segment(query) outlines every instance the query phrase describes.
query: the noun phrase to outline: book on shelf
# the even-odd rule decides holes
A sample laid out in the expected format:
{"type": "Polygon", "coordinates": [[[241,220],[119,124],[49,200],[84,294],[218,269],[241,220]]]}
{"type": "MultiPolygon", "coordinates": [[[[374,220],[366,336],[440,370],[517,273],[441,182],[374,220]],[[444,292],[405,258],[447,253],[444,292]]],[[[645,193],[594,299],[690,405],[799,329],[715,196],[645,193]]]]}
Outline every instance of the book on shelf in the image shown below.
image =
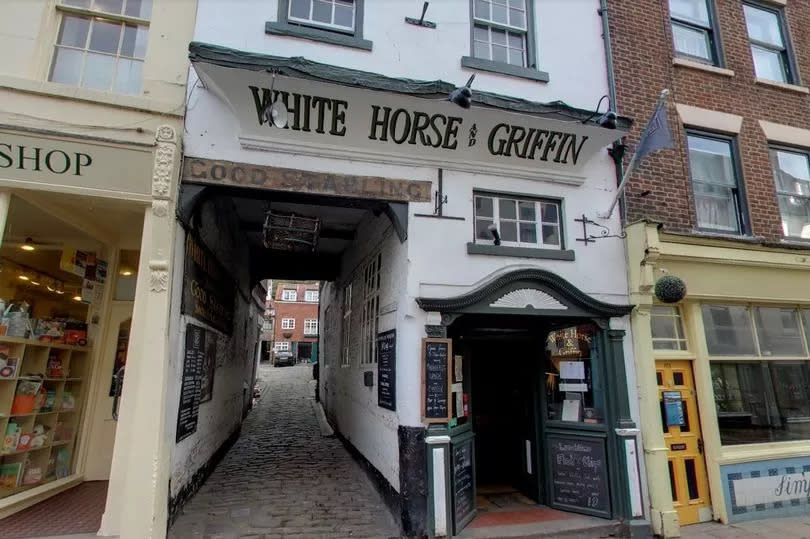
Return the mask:
{"type": "Polygon", "coordinates": [[[55,465],[55,473],[57,478],[60,479],[70,475],[70,455],[69,451],[65,446],[56,450],[55,465]]]}
{"type": "Polygon", "coordinates": [[[16,422],[10,421],[7,426],[4,436],[2,446],[0,446],[0,454],[15,452],[18,445],[21,433],[21,428],[16,422]]]}
{"type": "Polygon", "coordinates": [[[13,489],[19,487],[23,468],[23,463],[19,462],[14,463],[5,463],[0,466],[0,488],[7,489],[13,489]]]}
{"type": "Polygon", "coordinates": [[[65,390],[62,394],[62,400],[60,409],[64,411],[72,411],[75,407],[75,397],[71,391],[65,390]]]}
{"type": "Polygon", "coordinates": [[[64,364],[62,359],[59,355],[59,352],[53,349],[50,353],[47,365],[47,376],[50,378],[63,378],[65,375],[64,364]]]}
{"type": "Polygon", "coordinates": [[[16,377],[19,364],[19,358],[5,357],[0,353],[0,379],[12,379],[16,377]]]}

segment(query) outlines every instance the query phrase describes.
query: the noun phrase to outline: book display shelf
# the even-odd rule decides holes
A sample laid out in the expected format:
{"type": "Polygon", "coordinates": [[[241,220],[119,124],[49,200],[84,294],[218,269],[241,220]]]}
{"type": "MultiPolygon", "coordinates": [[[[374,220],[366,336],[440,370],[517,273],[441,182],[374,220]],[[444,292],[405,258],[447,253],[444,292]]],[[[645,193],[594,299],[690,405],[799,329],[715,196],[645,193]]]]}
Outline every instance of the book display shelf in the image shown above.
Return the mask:
{"type": "Polygon", "coordinates": [[[0,353],[8,355],[7,367],[0,371],[0,431],[3,435],[0,445],[0,499],[7,497],[43,484],[67,477],[73,473],[73,463],[82,405],[85,397],[86,380],[90,373],[91,348],[35,341],[28,339],[0,336],[0,353]]]}

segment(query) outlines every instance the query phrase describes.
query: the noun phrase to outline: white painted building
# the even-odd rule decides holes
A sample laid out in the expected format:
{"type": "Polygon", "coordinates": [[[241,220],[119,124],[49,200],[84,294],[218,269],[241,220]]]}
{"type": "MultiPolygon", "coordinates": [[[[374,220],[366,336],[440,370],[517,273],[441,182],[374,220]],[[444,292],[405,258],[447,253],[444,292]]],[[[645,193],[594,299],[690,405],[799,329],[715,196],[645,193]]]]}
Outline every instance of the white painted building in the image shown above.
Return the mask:
{"type": "Polygon", "coordinates": [[[487,484],[507,484],[541,504],[616,520],[643,520],[643,504],[637,459],[636,401],[624,251],[618,212],[606,220],[598,217],[615,197],[616,169],[607,149],[628,123],[620,117],[618,131],[601,127],[597,104],[609,91],[599,0],[508,1],[445,0],[431,3],[420,26],[422,2],[401,0],[238,0],[200,0],[191,58],[180,218],[193,222],[197,200],[227,200],[248,248],[243,260],[253,282],[266,278],[314,278],[326,281],[321,294],[320,399],[337,432],[370,463],[401,512],[404,532],[450,535],[475,517],[474,507],[464,507],[463,462],[473,446],[471,489],[487,484]],[[269,214],[318,218],[317,241],[303,252],[300,248],[310,237],[267,249],[269,214]],[[439,354],[432,359],[449,369],[439,385],[447,392],[431,394],[424,381],[425,346],[439,354]],[[584,458],[596,464],[578,492],[565,491],[566,462],[584,458]],[[448,92],[474,75],[470,110],[447,100],[448,92]],[[521,422],[495,401],[508,393],[533,409],[521,422]],[[272,127],[267,120],[276,97],[287,106],[287,127],[272,127]],[[395,356],[380,367],[380,348],[392,343],[395,356]],[[496,447],[504,435],[518,449],[506,454],[496,447]],[[484,417],[512,426],[504,432],[488,428],[484,417]]]}

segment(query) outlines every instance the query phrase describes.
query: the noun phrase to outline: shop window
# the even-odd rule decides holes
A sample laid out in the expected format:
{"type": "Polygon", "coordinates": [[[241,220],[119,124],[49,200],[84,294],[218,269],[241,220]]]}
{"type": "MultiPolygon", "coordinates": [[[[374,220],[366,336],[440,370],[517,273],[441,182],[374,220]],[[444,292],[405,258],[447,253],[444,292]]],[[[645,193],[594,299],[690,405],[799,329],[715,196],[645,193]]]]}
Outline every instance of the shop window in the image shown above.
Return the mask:
{"type": "Polygon", "coordinates": [[[304,335],[318,335],[318,319],[306,319],[304,322],[304,335]]]}
{"type": "Polygon", "coordinates": [[[305,293],[305,301],[308,302],[318,302],[319,300],[319,291],[307,290],[305,293]]]}
{"type": "Polygon", "coordinates": [[[563,249],[560,202],[541,199],[519,198],[478,193],[474,195],[475,215],[475,243],[494,244],[495,240],[491,226],[495,226],[501,245],[509,246],[552,249],[563,249]]]}
{"type": "Polygon", "coordinates": [[[548,420],[596,424],[604,422],[603,397],[604,388],[600,370],[603,359],[597,328],[593,325],[580,325],[554,331],[549,334],[546,344],[546,389],[548,413],[548,420]]]}
{"type": "Polygon", "coordinates": [[[690,169],[696,209],[698,227],[703,230],[731,234],[745,234],[744,208],[733,139],[716,135],[711,136],[689,132],[687,136],[690,169]]]}
{"type": "Polygon", "coordinates": [[[743,7],[755,72],[757,78],[786,83],[794,82],[793,72],[791,64],[790,52],[787,46],[783,28],[783,16],[780,10],[758,4],[745,3],[743,7]]]}
{"type": "Polygon", "coordinates": [[[291,302],[297,301],[297,294],[296,290],[292,289],[284,289],[282,293],[282,301],[293,301],[291,302]]]}
{"type": "Polygon", "coordinates": [[[764,356],[807,356],[803,340],[799,327],[798,313],[796,309],[788,308],[774,308],[756,307],[754,310],[760,354],[764,356]]]}
{"type": "Polygon", "coordinates": [[[756,354],[750,308],[743,306],[702,305],[702,314],[707,346],[709,354],[715,356],[743,356],[756,354]]]}
{"type": "Polygon", "coordinates": [[[118,270],[115,276],[114,300],[119,301],[134,301],[135,297],[137,282],[137,273],[139,265],[139,251],[135,250],[119,250],[118,270]]]}
{"type": "Polygon", "coordinates": [[[500,63],[525,67],[529,66],[529,55],[528,51],[530,31],[529,19],[525,0],[473,0],[473,57],[500,63]]]}
{"type": "Polygon", "coordinates": [[[683,330],[679,309],[671,306],[653,306],[651,310],[651,325],[653,348],[656,350],[687,350],[687,342],[683,330]]]}
{"type": "Polygon", "coordinates": [[[281,328],[284,329],[295,329],[295,319],[293,318],[283,318],[282,321],[281,328]]]}
{"type": "Polygon", "coordinates": [[[669,0],[670,22],[672,31],[675,53],[679,56],[710,64],[719,65],[720,54],[719,54],[713,20],[714,19],[709,0],[669,0]]]}
{"type": "Polygon", "coordinates": [[[810,439],[810,361],[779,361],[742,362],[711,361],[712,382],[717,410],[718,424],[722,443],[728,445],[810,439]]]}
{"type": "Polygon", "coordinates": [[[152,0],[62,0],[60,4],[61,20],[53,55],[49,77],[50,81],[76,86],[128,95],[139,95],[141,91],[143,66],[147,45],[152,4],[152,0]]]}
{"type": "Polygon", "coordinates": [[[341,339],[341,366],[350,366],[350,351],[351,329],[352,301],[352,283],[347,283],[343,290],[343,319],[341,339]]]}
{"type": "Polygon", "coordinates": [[[790,151],[781,149],[771,148],[770,153],[772,167],[779,206],[781,215],[782,228],[785,236],[796,238],[810,239],[810,157],[807,153],[794,150],[790,151]]]}
{"type": "Polygon", "coordinates": [[[377,253],[366,266],[363,272],[364,288],[363,308],[361,324],[362,340],[363,345],[361,355],[361,364],[377,363],[376,350],[376,338],[378,330],[379,312],[380,280],[382,253],[377,253]]]}
{"type": "Polygon", "coordinates": [[[287,22],[305,25],[353,34],[355,32],[356,10],[355,0],[287,0],[288,4],[287,17],[287,22]]]}

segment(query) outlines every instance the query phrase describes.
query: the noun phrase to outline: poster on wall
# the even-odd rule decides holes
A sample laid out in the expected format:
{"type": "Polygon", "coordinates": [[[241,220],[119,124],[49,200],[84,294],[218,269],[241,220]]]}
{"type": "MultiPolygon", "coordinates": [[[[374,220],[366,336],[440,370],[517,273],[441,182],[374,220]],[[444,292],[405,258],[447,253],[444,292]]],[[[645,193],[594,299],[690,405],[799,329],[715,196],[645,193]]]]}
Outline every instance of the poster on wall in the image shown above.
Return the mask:
{"type": "Polygon", "coordinates": [[[449,422],[451,418],[451,379],[452,371],[450,363],[452,355],[452,343],[451,339],[425,338],[422,342],[422,414],[424,423],[432,423],[449,422]]]}
{"type": "Polygon", "coordinates": [[[195,432],[197,428],[202,382],[202,370],[205,357],[206,345],[206,332],[204,328],[188,323],[186,327],[185,346],[181,387],[176,433],[176,443],[181,441],[195,432]]]}
{"type": "Polygon", "coordinates": [[[378,334],[377,338],[378,370],[378,406],[391,410],[396,410],[396,330],[391,330],[378,334]]]}
{"type": "Polygon", "coordinates": [[[235,285],[230,276],[214,256],[192,232],[187,231],[186,236],[183,282],[183,288],[181,312],[206,323],[228,335],[233,332],[235,285]]]}
{"type": "Polygon", "coordinates": [[[201,372],[201,379],[200,402],[208,402],[212,397],[215,370],[217,365],[218,337],[213,331],[206,331],[205,340],[205,346],[201,372]]]}

